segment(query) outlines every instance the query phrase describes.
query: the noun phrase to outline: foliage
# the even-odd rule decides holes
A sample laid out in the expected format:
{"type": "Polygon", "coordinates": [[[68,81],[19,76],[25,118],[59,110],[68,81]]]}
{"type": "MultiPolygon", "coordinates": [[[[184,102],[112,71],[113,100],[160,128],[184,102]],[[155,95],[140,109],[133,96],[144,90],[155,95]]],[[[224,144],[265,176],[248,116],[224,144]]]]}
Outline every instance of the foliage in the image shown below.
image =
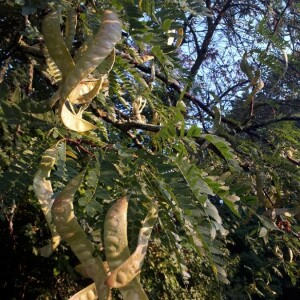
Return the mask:
{"type": "Polygon", "coordinates": [[[92,298],[108,299],[111,286],[113,299],[245,299],[282,299],[283,295],[292,299],[299,295],[300,215],[299,211],[300,177],[298,81],[299,77],[299,15],[299,5],[291,1],[236,1],[230,0],[188,1],[72,1],[57,0],[53,1],[0,1],[1,40],[0,51],[0,219],[4,245],[0,251],[2,271],[0,289],[6,299],[77,299],[80,291],[92,298]]]}

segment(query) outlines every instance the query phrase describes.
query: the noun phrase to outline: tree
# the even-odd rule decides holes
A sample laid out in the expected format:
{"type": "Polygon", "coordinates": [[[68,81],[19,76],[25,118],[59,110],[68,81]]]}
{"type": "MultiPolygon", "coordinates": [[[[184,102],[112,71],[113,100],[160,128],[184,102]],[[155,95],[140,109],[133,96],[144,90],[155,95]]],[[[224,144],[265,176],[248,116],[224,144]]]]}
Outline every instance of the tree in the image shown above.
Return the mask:
{"type": "Polygon", "coordinates": [[[289,293],[299,294],[299,178],[300,156],[299,152],[298,61],[298,47],[299,5],[291,1],[129,1],[58,1],[1,1],[0,6],[1,34],[3,41],[0,47],[0,129],[3,137],[1,141],[0,189],[2,230],[6,246],[1,251],[2,262],[1,289],[7,298],[36,299],[80,299],[76,292],[89,293],[91,299],[109,299],[112,287],[113,299],[136,299],[231,299],[260,298],[277,299],[289,293]]]}

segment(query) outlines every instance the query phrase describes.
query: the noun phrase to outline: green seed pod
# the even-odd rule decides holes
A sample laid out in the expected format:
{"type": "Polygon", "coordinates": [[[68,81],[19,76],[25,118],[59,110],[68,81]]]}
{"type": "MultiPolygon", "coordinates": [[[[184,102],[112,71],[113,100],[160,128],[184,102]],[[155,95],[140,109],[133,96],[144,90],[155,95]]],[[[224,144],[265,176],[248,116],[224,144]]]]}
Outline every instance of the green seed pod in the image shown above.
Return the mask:
{"type": "Polygon", "coordinates": [[[148,244],[151,234],[153,227],[158,216],[158,209],[156,205],[152,205],[144,221],[143,220],[143,225],[139,232],[138,243],[137,247],[134,253],[123,263],[114,270],[112,272],[107,279],[105,283],[112,288],[122,288],[128,285],[141,271],[143,261],[145,257],[148,244]]]}
{"type": "Polygon", "coordinates": [[[61,16],[59,11],[55,10],[47,15],[44,19],[42,23],[42,31],[45,43],[49,52],[50,57],[51,57],[62,73],[64,79],[68,73],[73,69],[75,65],[69,51],[61,34],[60,24],[60,20],[61,16]]]}
{"type": "Polygon", "coordinates": [[[87,48],[80,57],[76,63],[75,67],[73,69],[71,68],[62,87],[61,94],[62,101],[64,102],[75,87],[95,69],[112,51],[116,43],[120,40],[121,36],[121,24],[116,14],[110,11],[105,11],[104,13],[103,20],[99,29],[93,40],[89,43],[87,48]]]}
{"type": "Polygon", "coordinates": [[[99,300],[106,300],[110,299],[110,290],[104,283],[107,274],[102,261],[98,255],[95,255],[95,250],[92,244],[88,239],[84,231],[79,224],[74,214],[73,203],[73,198],[75,193],[82,181],[84,174],[83,172],[72,179],[59,194],[53,203],[52,210],[53,221],[61,238],[69,244],[72,250],[84,267],[88,276],[94,280],[98,294],[99,300]]]}
{"type": "MultiPolygon", "coordinates": [[[[127,219],[128,197],[122,197],[113,204],[108,211],[105,218],[104,229],[104,238],[105,252],[108,265],[110,270],[114,270],[126,261],[130,256],[130,252],[128,247],[127,232],[127,219]]],[[[137,278],[134,278],[129,285],[120,289],[120,291],[124,300],[147,300],[148,298],[141,284],[137,278]]]]}
{"type": "Polygon", "coordinates": [[[45,151],[42,157],[39,168],[34,177],[33,184],[33,188],[45,217],[52,235],[52,240],[51,244],[39,249],[40,254],[45,257],[50,256],[58,245],[60,241],[60,237],[56,231],[54,224],[52,222],[51,208],[53,203],[52,197],[53,193],[51,182],[47,179],[50,175],[51,169],[55,163],[57,152],[57,148],[50,148],[45,151]]]}

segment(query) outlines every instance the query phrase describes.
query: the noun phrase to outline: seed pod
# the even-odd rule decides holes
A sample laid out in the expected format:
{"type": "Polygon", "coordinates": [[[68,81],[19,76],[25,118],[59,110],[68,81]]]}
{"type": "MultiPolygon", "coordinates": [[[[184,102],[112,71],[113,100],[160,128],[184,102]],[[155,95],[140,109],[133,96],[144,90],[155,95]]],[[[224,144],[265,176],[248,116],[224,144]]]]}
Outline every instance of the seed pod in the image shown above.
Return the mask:
{"type": "Polygon", "coordinates": [[[81,104],[88,103],[95,97],[96,97],[100,90],[102,89],[104,80],[105,79],[107,74],[109,73],[113,66],[115,61],[115,51],[113,48],[113,51],[106,57],[102,63],[98,66],[97,71],[100,75],[100,79],[96,81],[92,82],[86,81],[83,84],[82,82],[78,84],[74,90],[70,93],[68,97],[68,101],[73,104],[81,104]],[[88,89],[88,91],[87,92],[84,90],[88,89]]]}
{"type": "Polygon", "coordinates": [[[50,256],[58,245],[60,241],[60,237],[56,231],[54,224],[52,222],[51,208],[53,203],[52,197],[53,193],[51,182],[47,179],[50,175],[51,170],[56,160],[57,148],[50,148],[45,151],[42,157],[39,168],[34,177],[33,184],[33,188],[40,205],[45,217],[52,235],[52,239],[51,244],[45,246],[39,249],[40,254],[45,257],[50,256]]]}
{"type": "Polygon", "coordinates": [[[69,8],[67,12],[67,17],[65,25],[66,26],[65,33],[65,43],[69,51],[71,53],[73,41],[76,33],[77,21],[77,13],[75,9],[73,8],[69,8]]]}
{"type": "Polygon", "coordinates": [[[95,283],[99,299],[100,300],[106,300],[110,299],[110,290],[104,283],[107,274],[103,265],[103,263],[99,255],[95,255],[95,250],[92,244],[88,239],[84,231],[78,223],[74,214],[73,203],[73,198],[75,193],[82,181],[84,174],[83,172],[73,178],[58,195],[53,204],[52,209],[53,222],[54,222],[57,231],[63,240],[67,242],[76,256],[84,267],[89,277],[93,279],[95,283]]]}
{"type": "Polygon", "coordinates": [[[67,300],[94,300],[98,299],[97,291],[96,288],[95,283],[92,284],[81,290],[74,295],[70,298],[67,300]]]}
{"type": "MultiPolygon", "coordinates": [[[[118,267],[127,260],[130,256],[130,252],[128,247],[127,232],[127,219],[128,197],[122,197],[113,204],[108,211],[105,218],[104,229],[104,238],[105,252],[108,265],[111,271],[115,270],[118,267]]],[[[141,284],[137,278],[134,278],[130,284],[125,287],[121,288],[120,291],[124,300],[149,300],[141,284]]]]}
{"type": "MultiPolygon", "coordinates": [[[[101,79],[97,80],[95,83],[93,88],[88,92],[76,98],[72,103],[77,104],[83,104],[91,102],[92,99],[97,96],[97,95],[102,87],[102,85],[104,77],[101,77],[101,79]]],[[[70,97],[69,98],[70,100],[70,97]]]]}
{"type": "Polygon", "coordinates": [[[64,102],[75,87],[85,78],[110,54],[114,47],[116,43],[120,40],[121,36],[121,24],[117,16],[112,12],[108,10],[104,12],[103,20],[97,34],[96,35],[93,40],[89,43],[87,48],[80,57],[76,63],[75,67],[70,71],[62,87],[61,94],[62,101],[64,102]]]}
{"type": "Polygon", "coordinates": [[[59,11],[55,10],[47,15],[44,19],[42,23],[42,31],[45,43],[49,52],[50,57],[51,57],[62,73],[64,79],[68,73],[74,68],[74,63],[69,51],[61,34],[60,24],[60,20],[61,16],[59,11]]]}
{"type": "Polygon", "coordinates": [[[76,115],[74,114],[67,108],[65,102],[62,106],[61,113],[61,118],[64,125],[68,128],[75,131],[79,132],[83,132],[95,129],[97,127],[95,126],[89,122],[83,119],[82,119],[80,115],[76,115]]]}
{"type": "Polygon", "coordinates": [[[141,271],[143,261],[145,257],[148,244],[151,234],[154,225],[158,215],[158,209],[156,205],[152,205],[144,221],[143,220],[143,225],[139,232],[138,243],[137,247],[134,253],[121,265],[114,270],[112,272],[109,276],[105,282],[109,287],[116,288],[120,288],[124,287],[130,283],[141,271]]]}

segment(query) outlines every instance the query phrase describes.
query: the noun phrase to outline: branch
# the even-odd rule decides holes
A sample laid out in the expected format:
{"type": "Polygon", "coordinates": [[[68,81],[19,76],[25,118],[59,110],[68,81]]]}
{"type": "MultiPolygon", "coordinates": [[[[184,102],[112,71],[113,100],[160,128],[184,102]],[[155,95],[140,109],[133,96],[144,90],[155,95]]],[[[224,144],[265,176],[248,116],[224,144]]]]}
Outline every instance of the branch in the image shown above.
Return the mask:
{"type": "MultiPolygon", "coordinates": [[[[276,21],[275,26],[274,24],[273,34],[276,34],[279,27],[279,25],[286,11],[291,4],[292,0],[288,0],[285,7],[284,8],[279,17],[276,21]]],[[[272,43],[270,40],[268,43],[265,51],[267,52],[269,49],[272,43]]]]}
{"type": "Polygon", "coordinates": [[[230,87],[224,92],[219,96],[219,98],[220,100],[227,95],[233,90],[238,87],[242,86],[249,83],[249,80],[246,80],[239,82],[236,84],[230,87]]]}
{"type": "Polygon", "coordinates": [[[107,112],[102,111],[98,109],[96,109],[97,115],[101,118],[108,123],[112,124],[115,127],[123,131],[123,132],[127,132],[130,130],[134,129],[138,129],[147,131],[152,132],[158,132],[161,128],[162,127],[158,125],[148,124],[130,120],[125,122],[123,121],[118,120],[114,120],[110,118],[107,112]]]}
{"type": "Polygon", "coordinates": [[[295,159],[289,155],[287,155],[287,159],[292,163],[298,166],[300,166],[300,161],[295,159]]]}
{"type": "Polygon", "coordinates": [[[21,50],[27,54],[31,55],[35,57],[42,58],[46,58],[41,50],[42,49],[35,48],[37,47],[27,45],[24,41],[21,41],[19,45],[19,49],[21,50]]]}
{"type": "Polygon", "coordinates": [[[15,39],[9,47],[4,52],[0,58],[0,66],[4,62],[9,58],[10,58],[12,54],[16,51],[23,37],[23,35],[21,35],[18,33],[15,38],[15,39]]]}
{"type": "Polygon", "coordinates": [[[212,19],[208,20],[208,29],[206,34],[202,43],[202,45],[199,51],[197,51],[197,57],[195,61],[193,66],[192,66],[190,75],[192,80],[196,76],[199,69],[204,60],[205,60],[208,49],[208,47],[212,39],[213,35],[223,16],[226,11],[230,6],[232,0],[228,0],[225,4],[221,11],[219,13],[215,21],[212,24],[211,20],[212,19]]]}
{"type": "Polygon", "coordinates": [[[241,131],[256,130],[263,127],[268,126],[268,125],[277,123],[287,121],[300,121],[300,117],[296,116],[286,116],[281,118],[275,119],[274,119],[259,123],[260,124],[255,124],[245,127],[241,128],[241,131]]]}
{"type": "Polygon", "coordinates": [[[110,118],[107,113],[96,108],[93,109],[99,117],[108,123],[119,129],[130,137],[135,143],[138,148],[144,150],[150,154],[153,154],[152,150],[146,148],[136,135],[129,131],[132,129],[139,129],[148,131],[153,132],[158,132],[161,128],[161,126],[149,124],[144,124],[139,122],[129,121],[124,122],[120,121],[116,121],[110,118]]]}
{"type": "MultiPolygon", "coordinates": [[[[200,100],[199,99],[188,92],[184,92],[184,98],[191,101],[197,106],[199,107],[206,113],[211,117],[214,118],[215,116],[214,112],[205,104],[200,100]]],[[[121,52],[117,50],[116,53],[118,55],[130,62],[130,64],[134,65],[139,70],[148,74],[151,74],[151,68],[141,64],[133,59],[131,56],[125,53],[121,52]]],[[[154,76],[159,79],[169,87],[173,89],[180,94],[184,91],[182,89],[179,84],[175,82],[170,80],[161,73],[157,72],[154,76]]],[[[238,124],[234,122],[223,117],[222,117],[221,121],[226,124],[234,128],[238,128],[238,124]]]]}

